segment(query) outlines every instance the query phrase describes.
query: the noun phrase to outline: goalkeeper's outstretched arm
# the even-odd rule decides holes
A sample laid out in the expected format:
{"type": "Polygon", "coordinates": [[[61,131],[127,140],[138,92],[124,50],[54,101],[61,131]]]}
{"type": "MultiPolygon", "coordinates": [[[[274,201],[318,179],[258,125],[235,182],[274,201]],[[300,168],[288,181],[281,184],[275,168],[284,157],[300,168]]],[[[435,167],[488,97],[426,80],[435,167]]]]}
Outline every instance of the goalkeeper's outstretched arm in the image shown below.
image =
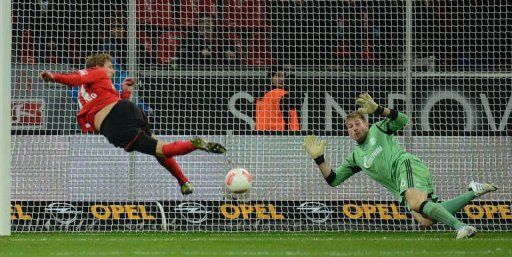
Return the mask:
{"type": "Polygon", "coordinates": [[[317,141],[315,135],[310,135],[305,137],[303,145],[307,153],[308,153],[318,166],[323,176],[329,184],[335,179],[331,178],[335,175],[330,166],[325,160],[324,156],[325,150],[326,141],[322,140],[323,141],[317,141]]]}
{"type": "Polygon", "coordinates": [[[304,141],[303,146],[308,153],[318,166],[324,178],[329,185],[334,187],[340,184],[361,169],[357,167],[351,169],[349,161],[345,161],[337,170],[335,173],[332,169],[324,157],[326,142],[322,140],[323,141],[318,141],[314,135],[310,135],[305,137],[304,141]]]}
{"type": "Polygon", "coordinates": [[[356,104],[360,105],[357,112],[361,114],[373,114],[388,118],[391,122],[387,125],[387,129],[391,132],[399,130],[403,128],[408,121],[408,117],[404,114],[396,110],[385,107],[378,105],[368,93],[362,93],[356,100],[356,104]]]}

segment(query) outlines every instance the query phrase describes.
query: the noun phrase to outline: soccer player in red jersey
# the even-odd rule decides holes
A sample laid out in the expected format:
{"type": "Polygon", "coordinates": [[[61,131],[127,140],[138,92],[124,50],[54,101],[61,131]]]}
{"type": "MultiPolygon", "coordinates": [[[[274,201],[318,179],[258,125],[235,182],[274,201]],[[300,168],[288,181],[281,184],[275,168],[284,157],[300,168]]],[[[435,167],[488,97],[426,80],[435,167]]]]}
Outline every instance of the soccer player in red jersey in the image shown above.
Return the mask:
{"type": "Polygon", "coordinates": [[[86,61],[86,69],[67,74],[54,73],[47,71],[40,72],[40,78],[45,81],[55,82],[71,86],[79,86],[78,102],[80,110],[77,116],[77,120],[83,132],[98,132],[106,137],[110,143],[117,147],[123,148],[128,152],[134,151],[155,156],[160,164],[166,168],[178,181],[181,187],[181,194],[186,195],[192,193],[193,188],[187,177],[183,173],[179,165],[173,157],[179,155],[185,155],[197,149],[219,154],[225,153],[226,148],[219,143],[209,142],[202,138],[196,137],[188,141],[163,142],[156,139],[148,127],[147,117],[134,103],[129,100],[135,80],[127,77],[122,84],[122,91],[118,92],[112,83],[114,72],[111,55],[100,53],[89,56],[86,61]]]}

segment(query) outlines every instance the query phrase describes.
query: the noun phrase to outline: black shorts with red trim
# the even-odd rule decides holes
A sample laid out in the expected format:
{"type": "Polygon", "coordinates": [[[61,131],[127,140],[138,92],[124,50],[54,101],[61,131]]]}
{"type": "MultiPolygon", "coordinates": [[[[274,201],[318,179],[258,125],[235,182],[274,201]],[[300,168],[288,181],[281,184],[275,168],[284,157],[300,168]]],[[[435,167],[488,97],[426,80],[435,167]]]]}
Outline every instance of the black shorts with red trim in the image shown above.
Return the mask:
{"type": "Polygon", "coordinates": [[[150,142],[150,147],[146,147],[145,151],[141,151],[142,152],[154,155],[154,147],[152,150],[153,144],[156,148],[156,140],[151,137],[151,132],[149,128],[146,115],[133,102],[123,99],[116,104],[102,122],[100,129],[100,133],[106,137],[110,143],[117,147],[123,148],[128,152],[136,150],[140,151],[141,149],[135,149],[134,146],[140,139],[153,141],[155,142],[150,142]]]}

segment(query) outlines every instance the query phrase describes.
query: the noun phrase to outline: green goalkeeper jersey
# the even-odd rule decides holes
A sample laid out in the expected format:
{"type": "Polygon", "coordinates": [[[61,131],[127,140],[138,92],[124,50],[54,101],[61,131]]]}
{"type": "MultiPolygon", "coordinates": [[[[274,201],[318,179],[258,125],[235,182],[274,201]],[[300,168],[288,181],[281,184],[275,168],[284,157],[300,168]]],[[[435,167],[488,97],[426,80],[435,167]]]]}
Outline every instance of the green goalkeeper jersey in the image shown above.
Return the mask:
{"type": "Polygon", "coordinates": [[[363,143],[357,145],[356,148],[336,170],[336,176],[330,185],[337,186],[354,174],[362,170],[373,179],[388,189],[399,199],[401,199],[400,193],[400,181],[397,167],[405,159],[418,158],[407,152],[398,143],[395,135],[397,130],[402,129],[409,119],[405,114],[399,113],[397,118],[393,120],[386,118],[370,126],[366,137],[363,143]]]}

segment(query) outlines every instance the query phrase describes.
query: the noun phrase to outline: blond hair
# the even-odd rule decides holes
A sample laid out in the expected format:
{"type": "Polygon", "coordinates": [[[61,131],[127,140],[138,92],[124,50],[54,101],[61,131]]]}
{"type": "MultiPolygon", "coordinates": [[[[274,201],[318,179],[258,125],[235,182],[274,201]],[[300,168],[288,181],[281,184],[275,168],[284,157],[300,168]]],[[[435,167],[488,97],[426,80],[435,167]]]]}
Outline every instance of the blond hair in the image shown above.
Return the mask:
{"type": "Polygon", "coordinates": [[[354,112],[349,113],[345,119],[345,125],[346,127],[349,120],[359,119],[365,122],[366,122],[366,119],[364,115],[356,111],[352,111],[354,112]]]}
{"type": "Polygon", "coordinates": [[[86,68],[93,68],[97,66],[102,66],[108,61],[112,62],[112,58],[109,54],[103,53],[96,53],[98,54],[94,54],[87,57],[86,62],[86,68]]]}

